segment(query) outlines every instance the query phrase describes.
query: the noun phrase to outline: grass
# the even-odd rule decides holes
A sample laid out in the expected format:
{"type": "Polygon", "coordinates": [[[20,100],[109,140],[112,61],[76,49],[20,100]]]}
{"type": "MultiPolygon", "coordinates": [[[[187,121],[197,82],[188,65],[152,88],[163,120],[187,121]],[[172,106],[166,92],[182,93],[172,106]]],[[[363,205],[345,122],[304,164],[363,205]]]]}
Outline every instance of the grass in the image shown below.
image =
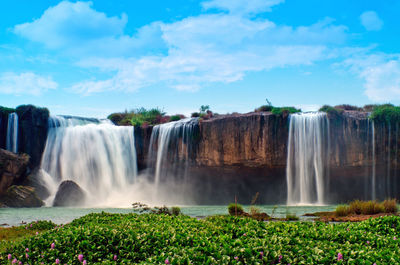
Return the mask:
{"type": "Polygon", "coordinates": [[[12,227],[0,228],[0,251],[3,251],[11,246],[11,245],[22,241],[39,233],[52,229],[56,226],[54,223],[47,221],[40,221],[38,222],[33,222],[23,226],[12,227]]]}
{"type": "Polygon", "coordinates": [[[282,107],[276,107],[269,105],[263,105],[256,109],[255,108],[255,112],[271,112],[276,115],[290,114],[294,113],[301,112],[301,109],[298,109],[294,107],[286,107],[288,106],[282,107]]]}
{"type": "Polygon", "coordinates": [[[389,216],[357,223],[328,224],[320,222],[262,222],[249,218],[229,216],[216,216],[201,220],[182,215],[177,216],[150,214],[112,214],[102,213],[87,215],[57,229],[50,230],[15,243],[0,253],[0,264],[10,264],[7,258],[8,254],[24,264],[54,264],[57,258],[63,264],[83,264],[78,259],[79,254],[90,264],[289,264],[400,264],[400,217],[389,216]]]}
{"type": "Polygon", "coordinates": [[[243,208],[241,204],[233,203],[232,203],[228,205],[228,210],[229,214],[234,216],[241,215],[244,213],[244,212],[243,208]]]}
{"type": "Polygon", "coordinates": [[[380,203],[376,201],[364,201],[356,200],[349,203],[349,205],[339,205],[335,211],[335,215],[340,217],[354,214],[357,215],[370,215],[382,213],[397,213],[398,209],[396,199],[388,199],[380,203]]]}

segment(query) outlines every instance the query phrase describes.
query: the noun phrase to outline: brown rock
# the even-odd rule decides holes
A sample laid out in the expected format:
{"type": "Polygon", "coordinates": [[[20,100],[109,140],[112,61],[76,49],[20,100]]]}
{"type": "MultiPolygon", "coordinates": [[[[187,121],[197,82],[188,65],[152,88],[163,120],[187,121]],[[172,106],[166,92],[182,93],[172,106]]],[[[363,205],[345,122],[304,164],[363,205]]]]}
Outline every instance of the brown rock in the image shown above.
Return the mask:
{"type": "Polygon", "coordinates": [[[14,185],[7,189],[7,191],[2,195],[0,199],[3,204],[9,207],[15,207],[19,208],[24,207],[40,207],[44,205],[43,201],[38,198],[33,187],[25,186],[16,186],[14,185]]]}
{"type": "Polygon", "coordinates": [[[12,184],[16,182],[21,181],[25,174],[29,161],[29,156],[25,154],[19,155],[13,153],[3,149],[0,149],[0,194],[3,194],[12,184]]]}

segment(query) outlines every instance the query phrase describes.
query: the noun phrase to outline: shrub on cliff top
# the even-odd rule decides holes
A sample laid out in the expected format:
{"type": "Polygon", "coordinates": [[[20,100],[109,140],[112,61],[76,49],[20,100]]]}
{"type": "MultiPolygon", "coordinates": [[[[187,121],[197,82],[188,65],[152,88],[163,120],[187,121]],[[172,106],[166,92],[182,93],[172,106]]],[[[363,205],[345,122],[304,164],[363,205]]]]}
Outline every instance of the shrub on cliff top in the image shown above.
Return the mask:
{"type": "Polygon", "coordinates": [[[340,104],[342,105],[337,105],[333,108],[340,110],[355,111],[361,111],[364,109],[353,105],[345,104],[340,104]]]}
{"type": "Polygon", "coordinates": [[[338,116],[342,114],[343,113],[343,109],[338,109],[329,105],[323,105],[319,110],[319,111],[327,113],[329,115],[334,116],[338,116]]]}
{"type": "Polygon", "coordinates": [[[169,121],[169,115],[166,120],[165,112],[157,108],[153,108],[148,110],[144,108],[139,108],[131,110],[130,113],[126,111],[122,113],[114,113],[109,115],[108,118],[113,122],[118,125],[125,125],[140,126],[143,124],[154,125],[167,122],[169,121]]]}
{"type": "Polygon", "coordinates": [[[301,112],[301,109],[298,109],[294,107],[273,107],[271,111],[273,114],[278,115],[287,114],[291,114],[299,112],[301,112]]]}
{"type": "Polygon", "coordinates": [[[385,105],[380,105],[375,107],[372,112],[369,118],[376,122],[383,122],[396,123],[400,122],[400,108],[399,106],[395,106],[391,104],[383,104],[385,105]]]}
{"type": "Polygon", "coordinates": [[[11,113],[15,112],[15,109],[5,107],[1,106],[0,107],[0,116],[1,114],[5,114],[7,115],[11,113]]]}

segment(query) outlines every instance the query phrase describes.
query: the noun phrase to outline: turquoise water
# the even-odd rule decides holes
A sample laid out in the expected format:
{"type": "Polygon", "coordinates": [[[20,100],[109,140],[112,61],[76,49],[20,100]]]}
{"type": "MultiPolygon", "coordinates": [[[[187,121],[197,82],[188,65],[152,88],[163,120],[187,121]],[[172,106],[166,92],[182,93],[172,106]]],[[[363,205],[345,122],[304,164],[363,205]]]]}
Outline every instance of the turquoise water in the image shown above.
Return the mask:
{"type": "MultiPolygon", "coordinates": [[[[40,208],[4,208],[0,209],[0,224],[3,226],[14,226],[19,225],[23,222],[27,223],[38,220],[50,220],[58,224],[64,224],[70,222],[75,219],[90,213],[98,213],[103,211],[111,213],[130,213],[134,211],[130,208],[77,208],[55,207],[44,207],[40,208]]],[[[307,220],[307,217],[301,217],[306,213],[312,213],[322,211],[332,211],[337,207],[333,205],[329,206],[280,206],[262,205],[257,207],[261,209],[261,211],[278,218],[281,217],[285,217],[287,212],[298,215],[301,220],[307,220]]],[[[228,213],[226,204],[223,206],[181,206],[181,211],[185,214],[194,217],[202,217],[220,214],[226,214],[228,213]]],[[[245,210],[249,211],[249,206],[245,206],[245,210]]]]}

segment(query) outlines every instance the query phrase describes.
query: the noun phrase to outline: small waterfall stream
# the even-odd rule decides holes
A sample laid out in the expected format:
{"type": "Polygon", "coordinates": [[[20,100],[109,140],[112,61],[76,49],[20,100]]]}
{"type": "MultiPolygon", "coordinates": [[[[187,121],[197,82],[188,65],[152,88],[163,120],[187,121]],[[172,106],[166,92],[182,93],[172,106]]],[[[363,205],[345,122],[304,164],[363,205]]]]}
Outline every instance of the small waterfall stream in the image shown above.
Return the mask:
{"type": "Polygon", "coordinates": [[[7,131],[6,142],[6,149],[9,151],[16,153],[18,152],[18,116],[16,112],[9,114],[8,119],[7,131]]]}
{"type": "Polygon", "coordinates": [[[134,136],[134,128],[130,126],[115,126],[108,120],[87,119],[70,117],[56,116],[52,116],[49,120],[49,128],[47,142],[42,158],[41,168],[46,172],[46,178],[42,179],[46,184],[52,195],[46,202],[50,205],[57,190],[53,189],[65,180],[73,180],[85,191],[88,196],[88,205],[98,205],[107,202],[111,194],[118,192],[135,183],[137,175],[137,163],[134,136]]]}
{"type": "Polygon", "coordinates": [[[187,177],[190,155],[192,151],[193,136],[198,122],[198,118],[188,118],[179,121],[162,124],[154,126],[151,136],[148,155],[148,162],[150,171],[150,175],[154,183],[156,191],[158,191],[161,183],[182,188],[182,193],[185,193],[186,184],[188,180],[187,177]]]}
{"type": "Polygon", "coordinates": [[[323,204],[325,197],[325,187],[327,183],[326,178],[328,175],[326,165],[328,161],[329,145],[329,124],[326,113],[316,112],[310,112],[306,113],[298,113],[290,115],[289,135],[286,173],[287,177],[287,204],[292,205],[323,204]]]}

